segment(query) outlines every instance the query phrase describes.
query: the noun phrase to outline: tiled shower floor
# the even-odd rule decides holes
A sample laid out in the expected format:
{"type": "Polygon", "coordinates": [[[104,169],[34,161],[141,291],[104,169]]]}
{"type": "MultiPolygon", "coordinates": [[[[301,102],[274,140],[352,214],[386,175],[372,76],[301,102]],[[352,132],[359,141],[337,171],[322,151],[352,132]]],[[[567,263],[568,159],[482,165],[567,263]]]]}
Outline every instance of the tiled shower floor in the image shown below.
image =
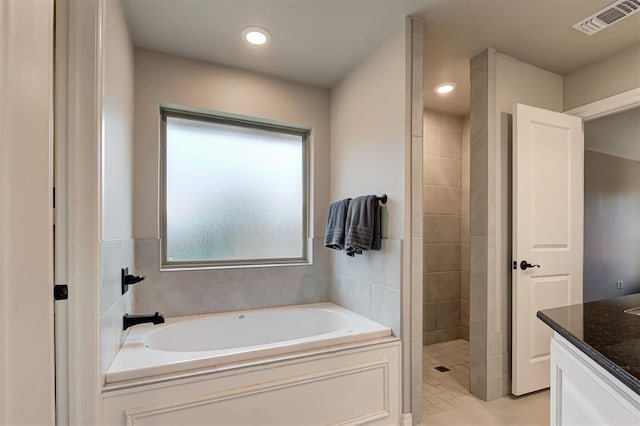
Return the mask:
{"type": "Polygon", "coordinates": [[[431,415],[452,409],[473,400],[469,393],[469,343],[464,340],[455,340],[426,346],[423,352],[423,409],[425,413],[431,415]],[[434,368],[438,366],[443,366],[451,370],[443,373],[434,368]]]}
{"type": "Polygon", "coordinates": [[[469,343],[464,340],[455,340],[426,346],[423,352],[423,425],[549,425],[549,391],[545,390],[521,397],[508,396],[489,402],[482,401],[469,393],[469,343]],[[451,371],[441,372],[434,368],[439,366],[444,366],[451,371]]]}

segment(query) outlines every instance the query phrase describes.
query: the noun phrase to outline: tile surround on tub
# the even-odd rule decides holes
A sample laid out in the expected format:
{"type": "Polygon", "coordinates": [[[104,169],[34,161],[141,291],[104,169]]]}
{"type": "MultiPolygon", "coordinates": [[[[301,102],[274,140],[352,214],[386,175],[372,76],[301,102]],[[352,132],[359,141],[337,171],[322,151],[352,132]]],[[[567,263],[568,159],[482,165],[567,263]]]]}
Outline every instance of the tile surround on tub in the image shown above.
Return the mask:
{"type": "Polygon", "coordinates": [[[353,257],[348,256],[342,251],[331,250],[323,247],[324,251],[329,253],[332,257],[332,268],[333,274],[345,276],[373,284],[391,288],[400,289],[402,259],[401,255],[402,247],[402,240],[392,239],[381,239],[381,251],[369,251],[364,254],[353,257]]]}
{"type": "Polygon", "coordinates": [[[390,327],[396,336],[400,336],[400,290],[376,285],[372,285],[372,295],[371,299],[372,313],[372,319],[379,323],[390,327]]]}
{"type": "Polygon", "coordinates": [[[101,341],[100,345],[101,363],[101,374],[102,378],[101,382],[104,383],[105,375],[114,359],[119,348],[119,344],[116,340],[116,333],[117,321],[115,311],[117,311],[115,304],[114,306],[100,318],[100,337],[101,341]]]}
{"type": "Polygon", "coordinates": [[[402,278],[402,240],[396,239],[382,239],[381,251],[370,251],[354,257],[349,257],[342,251],[337,251],[324,248],[331,255],[332,275],[331,301],[392,328],[395,335],[399,337],[400,327],[400,285],[402,278]]]}
{"type": "Polygon", "coordinates": [[[160,271],[160,239],[135,240],[136,272],[147,276],[146,280],[134,287],[135,301],[134,312],[140,313],[160,311],[167,317],[331,301],[392,328],[397,336],[400,331],[400,293],[402,258],[402,240],[383,239],[381,251],[371,251],[353,258],[324,247],[322,238],[314,238],[314,265],[233,269],[174,271],[160,271]]]}
{"type": "Polygon", "coordinates": [[[126,332],[123,331],[122,317],[127,313],[131,311],[132,303],[132,292],[129,292],[123,296],[100,318],[101,334],[101,374],[103,379],[124,339],[126,332]]]}
{"type": "Polygon", "coordinates": [[[134,273],[134,263],[133,240],[128,240],[119,240],[101,241],[100,246],[100,260],[101,264],[100,268],[100,297],[101,315],[107,312],[118,300],[121,296],[121,268],[129,267],[130,273],[134,273]]]}
{"type": "Polygon", "coordinates": [[[372,286],[370,283],[362,282],[350,277],[337,274],[334,278],[331,296],[331,301],[368,318],[372,318],[372,286]]]}
{"type": "Polygon", "coordinates": [[[314,238],[313,265],[215,269],[160,271],[160,239],[143,239],[135,241],[136,270],[148,278],[134,288],[136,297],[134,309],[136,313],[160,311],[169,317],[299,304],[325,302],[330,300],[330,272],[327,253],[322,244],[322,239],[314,238]]]}
{"type": "Polygon", "coordinates": [[[133,239],[117,240],[101,241],[100,246],[100,335],[101,373],[103,378],[123,340],[122,317],[125,313],[132,311],[133,299],[133,293],[130,291],[124,295],[121,294],[121,268],[128,267],[130,272],[134,272],[134,260],[133,239]]]}

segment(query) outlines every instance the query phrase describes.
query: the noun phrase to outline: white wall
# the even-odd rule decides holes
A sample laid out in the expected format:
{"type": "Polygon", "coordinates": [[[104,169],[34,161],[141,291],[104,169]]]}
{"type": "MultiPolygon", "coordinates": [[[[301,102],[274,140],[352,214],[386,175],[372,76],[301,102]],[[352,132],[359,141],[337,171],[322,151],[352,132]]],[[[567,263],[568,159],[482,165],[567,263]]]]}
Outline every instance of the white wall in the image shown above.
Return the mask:
{"type": "Polygon", "coordinates": [[[588,150],[636,161],[640,161],[640,107],[635,108],[593,120],[586,121],[584,124],[584,137],[585,149],[588,150]]]}
{"type": "Polygon", "coordinates": [[[131,310],[132,300],[132,292],[128,292],[125,296],[121,295],[121,268],[128,267],[132,274],[134,267],[132,231],[133,215],[133,185],[132,172],[133,138],[134,54],[131,38],[126,23],[121,1],[105,1],[104,6],[104,53],[102,116],[103,133],[102,160],[102,233],[100,248],[101,274],[100,299],[101,347],[101,368],[102,378],[112,362],[123,336],[122,323],[122,316],[131,310]]]}
{"type": "Polygon", "coordinates": [[[54,359],[52,287],[53,279],[52,140],[53,87],[53,1],[12,1],[0,1],[0,110],[0,424],[54,424],[54,359]]]}
{"type": "Polygon", "coordinates": [[[145,274],[148,280],[136,286],[136,311],[159,311],[172,316],[324,301],[329,300],[329,281],[326,249],[322,248],[329,197],[329,90],[297,84],[253,73],[136,48],[135,60],[134,234],[136,239],[136,271],[145,274]],[[312,128],[311,141],[311,213],[310,237],[315,237],[313,266],[270,267],[160,272],[159,207],[159,142],[160,121],[159,108],[161,104],[169,104],[190,108],[236,114],[277,122],[312,128]]]}
{"type": "Polygon", "coordinates": [[[474,394],[489,400],[508,394],[511,386],[510,370],[511,332],[511,207],[512,112],[515,102],[556,111],[563,111],[563,80],[561,76],[519,61],[497,52],[493,49],[488,49],[472,59],[471,68],[471,216],[470,220],[471,236],[470,305],[471,377],[471,389],[474,394]]]}
{"type": "Polygon", "coordinates": [[[406,61],[406,29],[404,25],[397,29],[371,54],[336,85],[331,90],[331,201],[369,194],[388,194],[389,200],[383,210],[383,249],[379,252],[369,252],[351,259],[343,252],[333,252],[333,264],[334,272],[332,294],[333,301],[393,328],[395,334],[399,336],[400,316],[400,289],[402,277],[402,248],[405,230],[405,178],[408,171],[405,161],[407,134],[406,61]]]}
{"type": "Polygon", "coordinates": [[[405,42],[403,28],[399,28],[370,56],[331,89],[331,196],[332,200],[374,193],[387,193],[390,199],[386,205],[388,224],[382,231],[385,238],[402,239],[404,234],[403,208],[404,204],[405,154],[405,42]]]}
{"type": "Polygon", "coordinates": [[[583,105],[633,89],[640,87],[640,43],[614,53],[610,56],[582,67],[564,76],[564,111],[583,105]]]}
{"type": "Polygon", "coordinates": [[[133,77],[133,46],[120,1],[106,1],[105,6],[104,75],[103,98],[103,126],[104,135],[102,180],[103,192],[103,212],[102,239],[106,241],[128,239],[132,237],[133,214],[132,210],[133,194],[132,164],[133,148],[133,98],[134,94],[133,77]]]}
{"type": "MultiPolygon", "coordinates": [[[[637,260],[637,255],[640,251],[640,223],[637,219],[640,215],[640,161],[628,159],[592,151],[585,149],[584,212],[584,261],[583,300],[587,302],[636,293],[640,292],[640,266],[637,260]],[[625,283],[622,289],[617,289],[615,284],[619,279],[625,283]]],[[[637,133],[635,144],[640,143],[640,133],[637,133]]],[[[616,139],[608,139],[609,144],[617,144],[616,139]]]]}

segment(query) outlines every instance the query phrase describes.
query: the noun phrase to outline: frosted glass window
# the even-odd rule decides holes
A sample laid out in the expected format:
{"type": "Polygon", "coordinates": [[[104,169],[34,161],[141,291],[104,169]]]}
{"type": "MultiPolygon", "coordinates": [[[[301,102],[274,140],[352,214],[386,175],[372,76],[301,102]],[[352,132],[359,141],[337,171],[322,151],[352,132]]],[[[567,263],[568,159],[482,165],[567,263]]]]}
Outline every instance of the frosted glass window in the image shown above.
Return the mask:
{"type": "Polygon", "coordinates": [[[172,115],[165,112],[164,117],[164,169],[165,177],[164,264],[203,264],[287,263],[300,262],[306,260],[306,175],[306,132],[241,122],[180,114],[172,115]]]}

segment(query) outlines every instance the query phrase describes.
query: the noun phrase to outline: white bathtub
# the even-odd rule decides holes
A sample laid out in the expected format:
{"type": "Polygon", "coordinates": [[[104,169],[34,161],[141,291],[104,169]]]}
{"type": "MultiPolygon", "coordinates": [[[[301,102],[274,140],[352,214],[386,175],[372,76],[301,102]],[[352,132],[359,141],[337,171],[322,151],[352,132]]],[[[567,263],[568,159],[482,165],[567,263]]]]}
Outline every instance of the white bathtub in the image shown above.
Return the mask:
{"type": "Polygon", "coordinates": [[[162,325],[142,324],[132,328],[105,377],[108,384],[121,381],[205,368],[214,370],[218,365],[249,360],[336,345],[390,336],[392,330],[371,320],[331,303],[313,304],[215,314],[170,318],[162,325]]]}

